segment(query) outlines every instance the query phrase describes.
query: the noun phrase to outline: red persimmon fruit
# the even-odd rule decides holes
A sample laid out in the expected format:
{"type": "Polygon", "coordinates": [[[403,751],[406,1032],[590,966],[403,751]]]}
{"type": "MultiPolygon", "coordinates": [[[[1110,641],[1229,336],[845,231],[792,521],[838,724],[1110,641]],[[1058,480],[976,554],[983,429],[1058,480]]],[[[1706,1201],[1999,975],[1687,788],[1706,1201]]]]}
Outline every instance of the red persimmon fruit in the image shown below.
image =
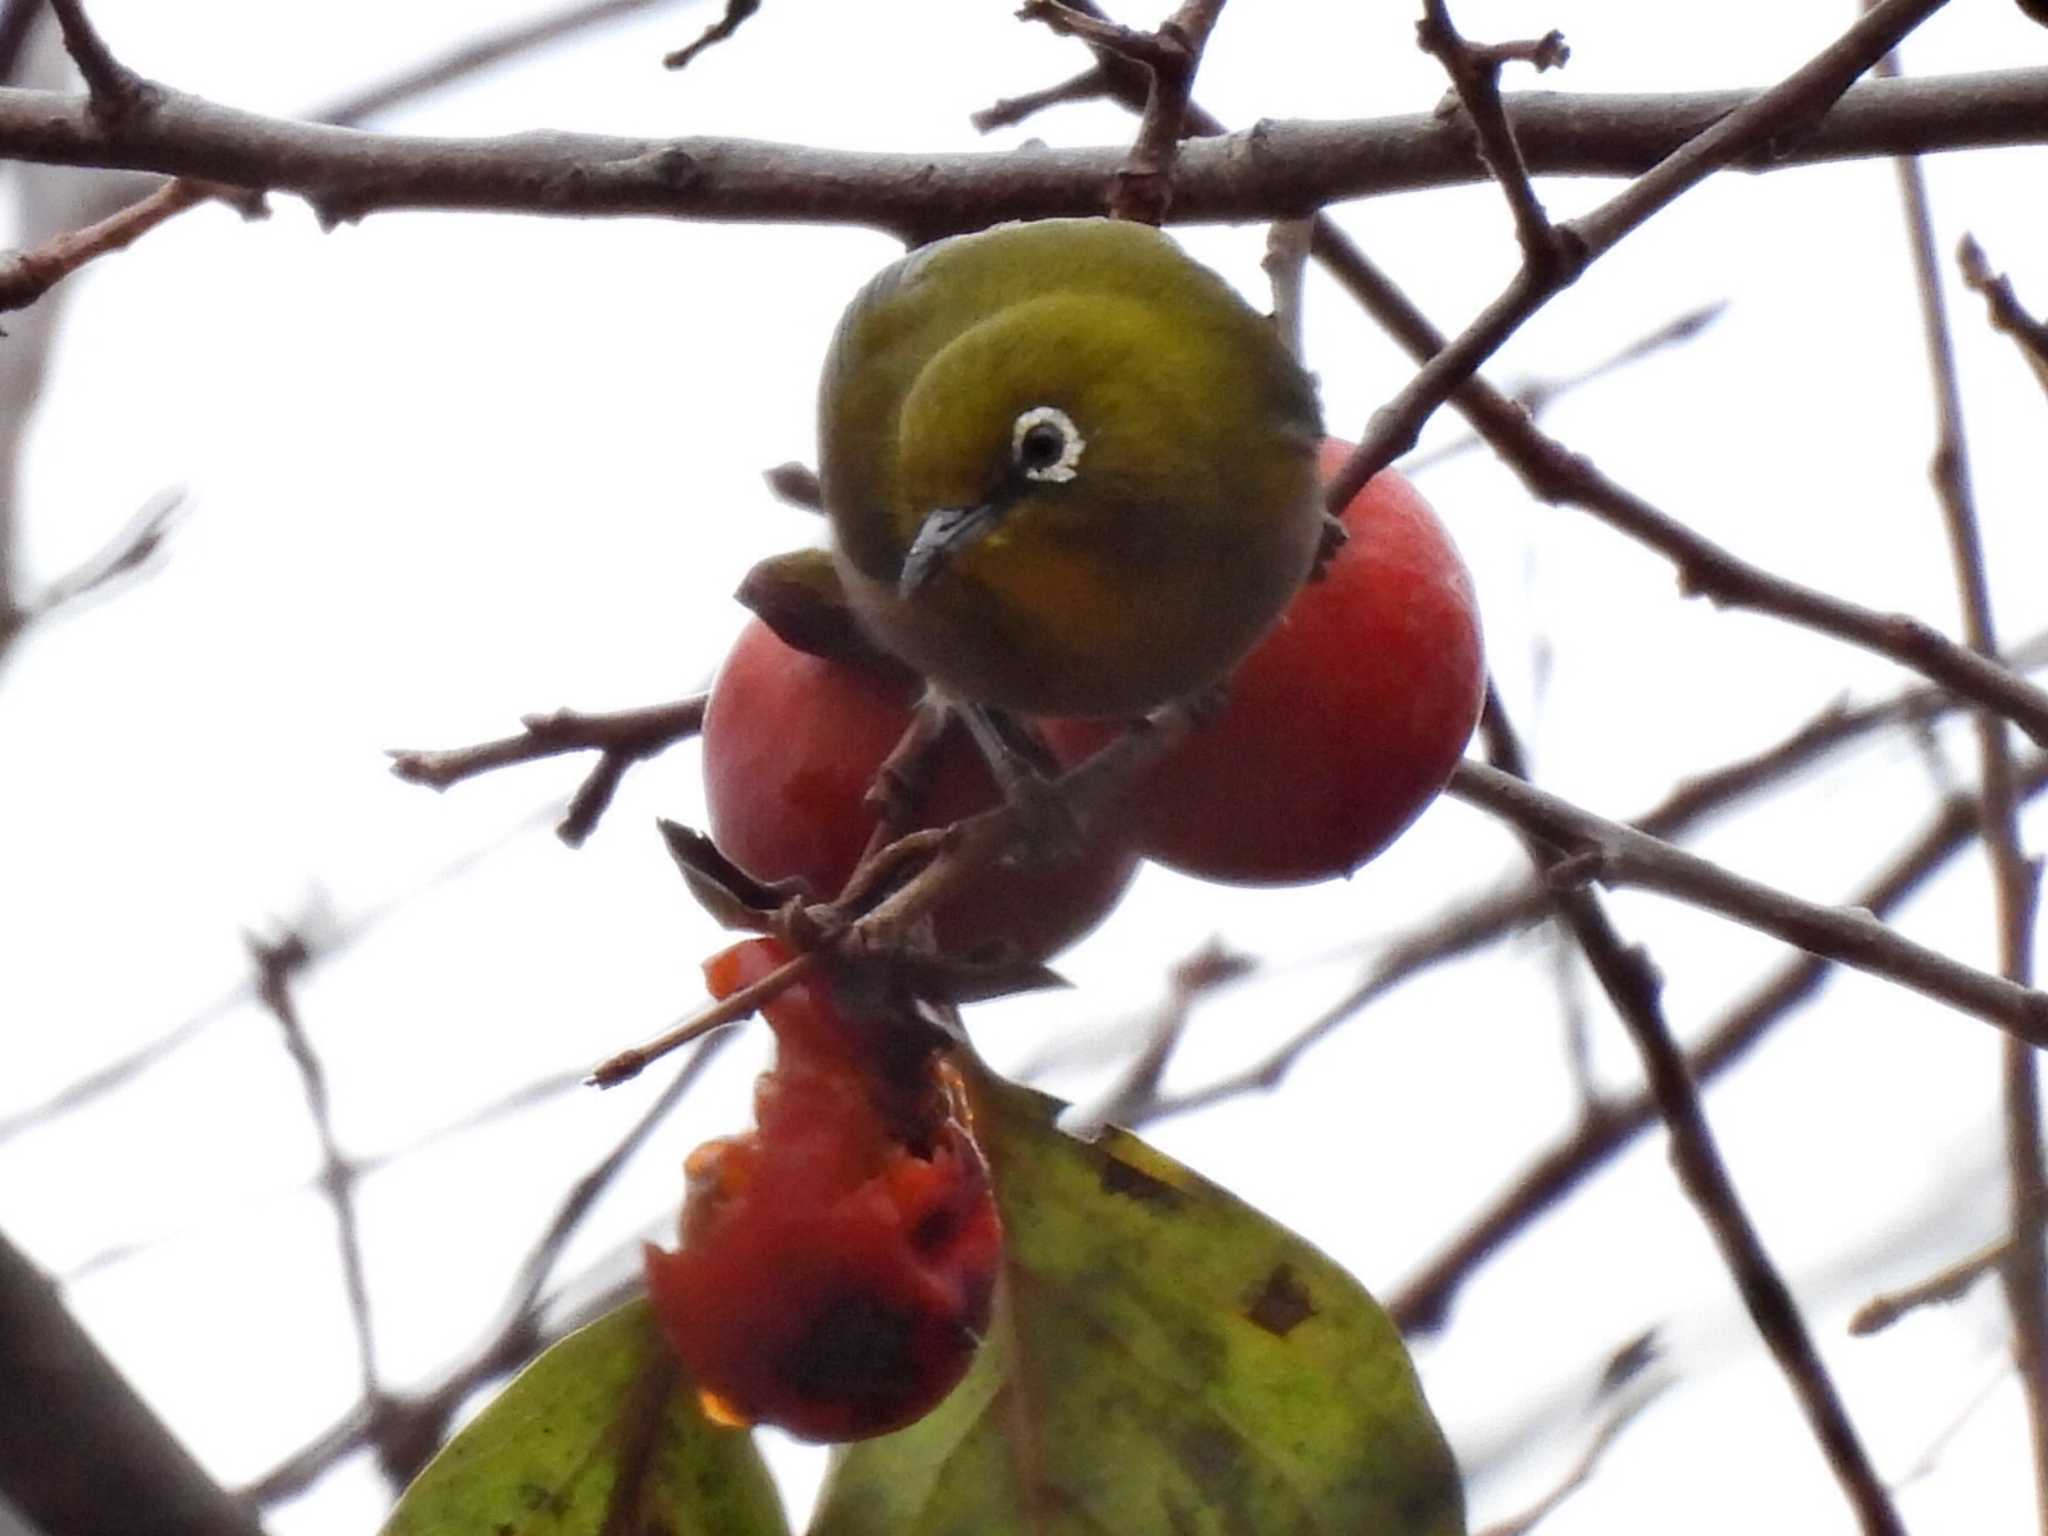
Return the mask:
{"type": "MultiPolygon", "coordinates": [[[[1298,884],[1349,873],[1389,844],[1441,790],[1476,725],[1485,690],[1481,634],[1472,580],[1443,526],[1406,478],[1389,469],[1372,478],[1340,518],[1349,537],[1319,578],[1303,587],[1275,627],[1231,676],[1221,714],[1197,729],[1136,788],[1132,810],[1140,852],[1185,873],[1233,884],[1298,884]]],[[[1101,721],[1045,721],[1046,736],[1062,759],[1075,762],[1108,741],[1118,727],[1101,721]]],[[[1351,445],[1327,439],[1320,453],[1326,479],[1346,460],[1351,445]]]]}

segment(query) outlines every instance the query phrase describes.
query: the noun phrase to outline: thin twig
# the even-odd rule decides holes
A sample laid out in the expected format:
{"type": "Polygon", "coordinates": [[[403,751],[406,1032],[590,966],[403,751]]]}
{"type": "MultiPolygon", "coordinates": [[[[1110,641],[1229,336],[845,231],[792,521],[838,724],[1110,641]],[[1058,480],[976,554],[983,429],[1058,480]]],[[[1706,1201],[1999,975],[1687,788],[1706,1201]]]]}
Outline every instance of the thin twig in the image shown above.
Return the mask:
{"type": "MultiPolygon", "coordinates": [[[[2012,1350],[2030,1427],[2037,1525],[2048,1534],[2048,1254],[2043,1253],[2042,1210],[2048,1199],[2048,1164],[2043,1161],[2041,1104],[2033,1046],[2008,1038],[2002,1052],[2003,1127],[2012,1240],[2000,1273],[2013,1329],[2012,1350]]],[[[1894,163],[1913,256],[1922,324],[1936,404],[1937,442],[1929,471],[1947,534],[1968,644],[1976,653],[1993,658],[1998,652],[1982,536],[1975,501],[1961,393],[1926,182],[1917,157],[1901,156],[1894,163]]],[[[2016,984],[2031,985],[2033,927],[2041,871],[2022,851],[2011,753],[2005,721],[1982,709],[1974,713],[1985,820],[1985,842],[1991,865],[2001,973],[2016,984]]],[[[1880,74],[1897,73],[1895,55],[1880,63],[1880,74]]]]}
{"type": "Polygon", "coordinates": [[[27,610],[31,619],[46,619],[73,603],[143,569],[158,554],[187,502],[183,490],[166,490],[150,498],[101,549],[51,583],[31,601],[27,610]]]}
{"type": "MultiPolygon", "coordinates": [[[[1034,832],[1037,808],[1029,802],[1008,801],[945,827],[910,832],[890,844],[872,849],[848,878],[847,891],[836,901],[811,908],[802,924],[815,943],[759,980],[717,1000],[652,1039],[608,1057],[593,1068],[588,1082],[603,1089],[628,1081],[655,1060],[689,1042],[750,1015],[810,973],[829,951],[844,946],[869,949],[897,948],[909,927],[1034,832]],[[877,869],[895,867],[907,847],[930,858],[923,868],[856,920],[848,921],[852,910],[869,898],[877,869]]],[[[1134,780],[1188,734],[1194,719],[1188,706],[1167,705],[1052,782],[1076,823],[1085,829],[1102,807],[1128,791],[1134,780]]]]}
{"type": "Polygon", "coordinates": [[[1062,1117],[1067,1131],[1088,1141],[1106,1125],[1132,1123],[1160,1098],[1160,1084],[1183,1038],[1194,1008],[1208,993],[1248,974],[1257,964],[1251,957],[1225,949],[1218,940],[1212,939],[1168,972],[1168,994],[1148,1027],[1146,1043],[1111,1087],[1085,1110],[1062,1117]]]}
{"type": "Polygon", "coordinates": [[[139,200],[82,229],[61,234],[32,249],[13,253],[0,262],[0,311],[15,311],[31,304],[59,282],[98,257],[127,247],[142,235],[184,211],[214,196],[215,188],[209,183],[179,179],[166,183],[139,200]]]}
{"type": "Polygon", "coordinates": [[[982,133],[1020,124],[1038,113],[1056,105],[1100,99],[1107,94],[1107,78],[1100,66],[1091,66],[1066,80],[1040,90],[1011,98],[1000,99],[988,107],[970,115],[970,124],[982,133]]]}
{"type": "Polygon", "coordinates": [[[1532,184],[1526,163],[1503,108],[1499,84],[1500,68],[1516,58],[1532,64],[1539,72],[1564,65],[1570,55],[1560,31],[1531,42],[1479,47],[1468,43],[1456,29],[1445,0],[1424,0],[1424,18],[1416,25],[1419,45],[1439,61],[1448,75],[1477,135],[1479,155],[1507,197],[1525,267],[1542,274],[1576,265],[1579,255],[1569,247],[1572,237],[1552,224],[1532,184]]]}
{"type": "Polygon", "coordinates": [[[823,951],[815,949],[799,953],[764,976],[692,1013],[673,1027],[640,1044],[612,1054],[593,1067],[585,1081],[593,1087],[610,1088],[631,1080],[656,1060],[696,1040],[718,1037],[714,1033],[751,1015],[807,976],[819,963],[823,951]]]}
{"type": "Polygon", "coordinates": [[[669,703],[604,713],[587,713],[565,709],[522,717],[522,733],[463,748],[435,750],[390,749],[391,771],[399,778],[441,791],[468,778],[497,769],[576,751],[597,750],[602,756],[580,786],[556,831],[569,846],[580,846],[601,817],[628,768],[696,734],[701,729],[707,698],[698,695],[669,703]]]}
{"type": "Polygon", "coordinates": [[[522,717],[521,733],[454,750],[390,749],[391,771],[396,777],[441,791],[481,773],[571,752],[589,750],[642,756],[694,735],[701,727],[706,697],[698,695],[661,705],[601,713],[562,710],[522,717]]]}
{"type": "Polygon", "coordinates": [[[1967,233],[1959,243],[1958,258],[1966,285],[1985,300],[1992,326],[2012,338],[2044,390],[2048,390],[2048,326],[2031,315],[2019,301],[2008,276],[1993,270],[1980,245],[1967,233]]]}
{"type": "Polygon", "coordinates": [[[1951,1416],[1945,1426],[1929,1442],[1921,1455],[1899,1475],[1894,1486],[1902,1492],[1930,1475],[1937,1467],[1943,1454],[1956,1437],[1993,1398],[2005,1379],[2005,1365],[2001,1362],[1986,1373],[1978,1386],[1951,1416]]]}
{"type": "Polygon", "coordinates": [[[1635,1396],[1608,1414],[1589,1441],[1580,1458],[1562,1480],[1527,1509],[1517,1515],[1484,1528],[1474,1536],[1527,1536],[1588,1482],[1608,1450],[1619,1437],[1667,1388],[1667,1381],[1635,1396]]]}
{"type": "Polygon", "coordinates": [[[1019,19],[1041,21],[1057,33],[1079,37],[1094,46],[1138,63],[1148,74],[1147,96],[1135,142],[1112,182],[1107,208],[1111,217],[1160,225],[1174,199],[1173,177],[1193,83],[1205,46],[1225,0],[1185,0],[1154,33],[1126,28],[1055,0],[1025,0],[1018,13],[1019,19]]]}
{"type": "MultiPolygon", "coordinates": [[[[1868,1536],[1903,1536],[1904,1527],[1851,1422],[1794,1299],[1743,1206],[1706,1120],[1698,1089],[1661,1006],[1662,978],[1644,949],[1623,942],[1595,891],[1575,884],[1555,893],[1560,918],[1570,929],[1641,1056],[1649,1092],[1669,1136],[1672,1159],[1680,1181],[1728,1265],[1744,1305],[1795,1394],[1829,1464],[1868,1536]]],[[[1521,749],[1491,689],[1481,725],[1500,777],[1521,781],[1521,749]]],[[[1550,871],[1560,860],[1543,835],[1531,833],[1524,841],[1539,870],[1550,871]]]]}
{"type": "Polygon", "coordinates": [[[1270,226],[1262,264],[1273,294],[1273,326],[1286,348],[1298,360],[1305,360],[1304,331],[1305,270],[1312,246],[1312,225],[1310,220],[1278,220],[1270,226]]]}
{"type": "Polygon", "coordinates": [[[1999,1272],[2006,1263],[2012,1245],[2009,1238],[1990,1245],[1923,1280],[1905,1288],[1877,1296],[1858,1309],[1848,1322],[1848,1332],[1855,1336],[1869,1336],[1885,1330],[1910,1313],[1930,1305],[1951,1303],[1961,1298],[1985,1275],[1999,1272]]]}
{"type": "Polygon", "coordinates": [[[87,86],[93,116],[104,127],[117,130],[155,102],[155,88],[118,61],[85,12],[81,0],[49,0],[57,18],[65,45],[87,86]]]}
{"type": "Polygon", "coordinates": [[[325,1070],[300,1019],[292,992],[293,978],[310,964],[314,950],[296,933],[287,933],[275,941],[246,938],[257,976],[257,994],[276,1021],[300,1079],[321,1155],[320,1186],[334,1216],[343,1280],[357,1351],[362,1400],[371,1406],[372,1419],[385,1399],[376,1363],[375,1338],[355,1194],[359,1170],[342,1151],[334,1133],[331,1102],[325,1070]]]}
{"type": "Polygon", "coordinates": [[[713,23],[691,44],[665,55],[662,62],[664,68],[673,71],[682,69],[705,50],[733,36],[744,22],[758,11],[761,0],[726,0],[725,9],[719,20],[713,23]]]}
{"type": "Polygon", "coordinates": [[[676,4],[678,0],[593,0],[476,36],[387,79],[330,102],[310,115],[318,121],[339,126],[358,126],[379,115],[460,82],[497,65],[563,41],[580,32],[608,24],[634,14],[676,4]]]}

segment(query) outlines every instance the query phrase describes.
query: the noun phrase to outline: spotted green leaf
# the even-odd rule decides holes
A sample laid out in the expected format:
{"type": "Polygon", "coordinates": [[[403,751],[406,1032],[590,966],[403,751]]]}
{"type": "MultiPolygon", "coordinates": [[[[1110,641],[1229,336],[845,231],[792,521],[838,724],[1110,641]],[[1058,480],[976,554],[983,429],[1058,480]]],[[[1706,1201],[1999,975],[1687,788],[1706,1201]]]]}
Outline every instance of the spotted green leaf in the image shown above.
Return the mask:
{"type": "Polygon", "coordinates": [[[400,1501],[382,1536],[677,1536],[787,1536],[778,1498],[748,1434],[710,1424],[658,1333],[645,1302],[635,1300],[557,1343],[524,1371],[430,1463],[400,1501]]]}
{"type": "Polygon", "coordinates": [[[1008,1246],[999,1313],[968,1380],[933,1414],[909,1429],[843,1451],[826,1486],[811,1536],[1085,1536],[1154,1532],[1183,1536],[1461,1536],[1465,1529],[1459,1474],[1395,1328],[1369,1295],[1327,1256],[1131,1135],[1113,1131],[1086,1145],[1055,1129],[1056,1102],[983,1076],[975,1085],[976,1125],[996,1175],[1008,1246]]]}

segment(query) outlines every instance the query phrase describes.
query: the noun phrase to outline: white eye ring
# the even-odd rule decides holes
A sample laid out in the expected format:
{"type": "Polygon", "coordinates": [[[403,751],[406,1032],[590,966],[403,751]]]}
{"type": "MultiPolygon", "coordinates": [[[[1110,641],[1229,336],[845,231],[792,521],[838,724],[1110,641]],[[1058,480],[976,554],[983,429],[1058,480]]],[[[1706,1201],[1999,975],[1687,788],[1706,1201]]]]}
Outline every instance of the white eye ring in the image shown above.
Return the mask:
{"type": "Polygon", "coordinates": [[[1018,416],[1013,426],[1012,451],[1014,461],[1021,467],[1026,478],[1039,481],[1062,483],[1076,479],[1078,463],[1085,447],[1085,441],[1072,420],[1065,412],[1052,405],[1029,408],[1018,416]],[[1060,435],[1060,450],[1058,456],[1049,462],[1026,463],[1026,440],[1036,432],[1043,441],[1042,429],[1049,426],[1060,435]]]}

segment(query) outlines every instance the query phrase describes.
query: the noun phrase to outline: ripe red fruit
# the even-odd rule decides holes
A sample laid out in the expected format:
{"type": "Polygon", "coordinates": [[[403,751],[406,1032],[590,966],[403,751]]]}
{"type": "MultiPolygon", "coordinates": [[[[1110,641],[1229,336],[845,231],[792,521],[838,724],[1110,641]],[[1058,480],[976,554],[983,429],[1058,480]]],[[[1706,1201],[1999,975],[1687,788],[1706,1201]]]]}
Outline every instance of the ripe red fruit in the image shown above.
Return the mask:
{"type": "MultiPolygon", "coordinates": [[[[1442,788],[1475,726],[1485,691],[1481,638],[1472,581],[1441,523],[1406,479],[1390,469],[1375,476],[1341,514],[1349,539],[1320,578],[1302,589],[1277,625],[1230,678],[1226,707],[1159,764],[1132,797],[1139,849],[1160,862],[1206,879],[1240,884],[1292,884],[1348,874],[1391,842],[1442,788]]],[[[1044,726],[1055,751],[1067,762],[1087,756],[1116,732],[1104,722],[1049,721],[1044,726]]],[[[1326,439],[1320,463],[1326,479],[1345,461],[1350,445],[1326,439]]]]}
{"type": "MultiPolygon", "coordinates": [[[[644,1250],[650,1298],[664,1334],[694,1376],[711,1416],[731,1424],[770,1423],[811,1441],[849,1441],[900,1429],[937,1405],[966,1372],[988,1320],[1002,1237],[990,1184],[956,1084],[928,1049],[874,1051],[893,1021],[858,1015],[823,977],[793,986],[763,1009],[778,1038],[778,1063],[756,1086],[756,1131],[699,1147],[688,1160],[680,1251],[644,1250]]],[[[714,991],[722,996],[765,975],[790,954],[774,940],[753,940],[729,950],[705,967],[714,991]]]]}
{"type": "MultiPolygon", "coordinates": [[[[712,837],[727,856],[758,880],[804,879],[822,900],[838,894],[866,848],[877,818],[863,801],[876,772],[906,730],[919,686],[910,677],[796,651],[756,618],[743,631],[714,681],[702,728],[703,759],[712,837]]],[[[1029,959],[1043,959],[1093,928],[1119,899],[1136,870],[1137,854],[1114,839],[1101,838],[1072,860],[1050,865],[991,868],[933,913],[941,949],[956,956],[1005,938],[1029,959]]],[[[996,805],[999,794],[978,752],[957,732],[940,746],[920,825],[942,825],[996,805]]]]}

